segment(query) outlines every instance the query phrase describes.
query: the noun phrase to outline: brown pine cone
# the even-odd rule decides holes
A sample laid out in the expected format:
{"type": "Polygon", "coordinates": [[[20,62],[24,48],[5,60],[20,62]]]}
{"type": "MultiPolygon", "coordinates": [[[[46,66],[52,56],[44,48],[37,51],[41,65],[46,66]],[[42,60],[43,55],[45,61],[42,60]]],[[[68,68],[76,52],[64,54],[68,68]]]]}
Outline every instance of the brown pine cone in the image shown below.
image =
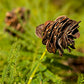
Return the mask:
{"type": "Polygon", "coordinates": [[[16,30],[21,32],[22,34],[24,31],[24,30],[21,24],[22,21],[23,26],[24,25],[26,24],[26,19],[27,19],[29,19],[30,11],[24,8],[18,8],[11,11],[12,12],[7,12],[6,15],[5,21],[7,28],[6,26],[5,31],[9,32],[11,35],[16,36],[17,36],[14,32],[10,31],[7,27],[10,27],[16,29],[16,30]],[[27,14],[27,18],[26,18],[26,14],[27,14]],[[21,19],[21,22],[20,21],[21,19]]]}
{"type": "Polygon", "coordinates": [[[61,16],[59,17],[54,21],[48,21],[44,23],[46,24],[42,24],[36,27],[36,35],[42,39],[42,42],[45,46],[46,44],[46,47],[48,51],[48,52],[52,53],[56,53],[57,49],[58,51],[60,56],[62,56],[63,52],[63,48],[66,49],[68,49],[69,52],[71,52],[71,49],[69,48],[75,49],[74,44],[75,44],[74,39],[78,38],[80,35],[80,34],[77,28],[80,26],[78,24],[82,21],[77,22],[74,20],[72,20],[65,16],[61,16]]]}

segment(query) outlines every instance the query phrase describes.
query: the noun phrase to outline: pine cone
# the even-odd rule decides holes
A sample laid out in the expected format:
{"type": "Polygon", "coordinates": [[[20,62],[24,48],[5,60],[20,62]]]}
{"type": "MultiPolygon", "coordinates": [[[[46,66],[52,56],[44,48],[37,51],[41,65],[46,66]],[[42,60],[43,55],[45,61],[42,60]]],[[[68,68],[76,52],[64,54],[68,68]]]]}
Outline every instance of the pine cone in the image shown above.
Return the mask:
{"type": "Polygon", "coordinates": [[[29,19],[29,17],[30,11],[25,9],[26,8],[18,8],[11,11],[12,12],[7,12],[6,15],[5,21],[7,28],[6,26],[5,31],[9,32],[11,35],[16,36],[17,36],[14,32],[10,31],[7,27],[10,27],[16,29],[16,30],[21,32],[22,34],[24,31],[24,30],[21,24],[20,19],[22,22],[24,26],[26,23],[26,19],[25,15],[27,12],[27,19],[29,19]]]}
{"type": "Polygon", "coordinates": [[[45,46],[46,44],[46,47],[48,51],[48,52],[52,53],[56,53],[57,49],[58,51],[60,56],[62,56],[63,52],[64,52],[63,49],[68,49],[69,52],[71,52],[71,48],[74,49],[75,49],[74,44],[75,44],[74,39],[78,38],[80,35],[80,34],[77,28],[80,26],[78,24],[82,21],[77,22],[74,20],[72,20],[65,16],[61,16],[59,17],[54,21],[48,21],[44,23],[46,24],[42,24],[36,27],[36,35],[42,39],[42,42],[45,46]]]}

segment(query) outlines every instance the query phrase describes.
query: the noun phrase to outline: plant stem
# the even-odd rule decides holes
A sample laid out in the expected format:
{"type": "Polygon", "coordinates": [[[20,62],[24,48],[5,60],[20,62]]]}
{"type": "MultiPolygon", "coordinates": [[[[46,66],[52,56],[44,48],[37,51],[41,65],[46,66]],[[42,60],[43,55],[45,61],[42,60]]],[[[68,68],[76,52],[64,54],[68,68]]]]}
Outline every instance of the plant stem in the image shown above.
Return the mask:
{"type": "Polygon", "coordinates": [[[38,68],[41,62],[41,61],[44,57],[47,51],[47,49],[45,49],[45,50],[40,58],[40,63],[38,63],[36,67],[32,73],[27,84],[30,84],[38,68]]]}

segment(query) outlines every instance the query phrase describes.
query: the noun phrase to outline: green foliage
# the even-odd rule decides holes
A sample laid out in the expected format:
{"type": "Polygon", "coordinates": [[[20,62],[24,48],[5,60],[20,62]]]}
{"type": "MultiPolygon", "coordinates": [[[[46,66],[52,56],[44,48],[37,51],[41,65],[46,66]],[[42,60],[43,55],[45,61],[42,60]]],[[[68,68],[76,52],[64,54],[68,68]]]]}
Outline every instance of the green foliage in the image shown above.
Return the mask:
{"type": "MultiPolygon", "coordinates": [[[[65,64],[70,57],[72,58],[76,58],[79,56],[84,56],[84,53],[79,52],[76,50],[80,49],[84,50],[84,30],[83,26],[84,18],[84,5],[83,7],[84,1],[82,0],[68,0],[70,1],[65,0],[65,3],[59,5],[53,1],[56,1],[54,0],[44,0],[46,1],[40,0],[0,0],[0,84],[27,84],[31,75],[35,69],[38,64],[39,64],[39,66],[31,82],[31,84],[78,84],[83,84],[84,80],[84,79],[83,75],[79,75],[78,80],[74,81],[64,81],[64,78],[71,76],[73,76],[73,73],[69,73],[69,71],[72,71],[72,68],[69,66],[65,64]],[[79,31],[80,31],[80,38],[76,40],[76,49],[74,50],[70,53],[69,52],[65,50],[65,54],[61,58],[58,54],[58,52],[55,53],[57,54],[52,54],[47,52],[42,61],[40,63],[39,60],[42,54],[46,47],[43,45],[42,44],[41,39],[37,38],[35,34],[35,29],[38,25],[43,23],[48,20],[52,20],[56,19],[56,18],[61,15],[65,15],[69,17],[78,21],[81,20],[79,31]],[[20,36],[20,38],[14,37],[3,31],[6,26],[4,22],[6,12],[18,7],[24,7],[30,9],[30,18],[27,22],[27,23],[24,27],[24,28],[26,32],[24,33],[20,33],[20,32],[10,28],[9,26],[9,29],[14,32],[20,36]],[[77,6],[74,6],[75,5],[77,6]]],[[[62,0],[59,0],[60,3],[61,3],[62,0]]],[[[77,73],[75,73],[76,75],[77,77],[77,73]]]]}
{"type": "Polygon", "coordinates": [[[17,64],[17,59],[19,55],[20,44],[19,46],[18,42],[14,44],[13,45],[9,53],[8,60],[8,64],[9,65],[5,66],[5,68],[3,72],[2,79],[2,84],[6,83],[11,84],[12,84],[15,78],[15,76],[16,78],[18,73],[17,72],[17,66],[16,68],[17,64]],[[17,47],[17,45],[18,45],[18,46],[17,47]],[[8,81],[7,82],[7,80],[8,80],[8,81]]]}
{"type": "Polygon", "coordinates": [[[79,74],[77,84],[84,84],[84,75],[83,74],[79,74]]]}

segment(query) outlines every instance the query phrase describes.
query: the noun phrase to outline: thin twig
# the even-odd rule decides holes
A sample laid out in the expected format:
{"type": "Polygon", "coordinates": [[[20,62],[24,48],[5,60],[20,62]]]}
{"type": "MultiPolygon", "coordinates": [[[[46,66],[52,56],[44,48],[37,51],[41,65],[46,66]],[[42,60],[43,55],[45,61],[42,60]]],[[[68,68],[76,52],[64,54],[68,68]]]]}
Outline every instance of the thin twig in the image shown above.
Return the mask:
{"type": "MultiPolygon", "coordinates": [[[[31,75],[27,84],[30,84],[38,68],[40,64],[39,62],[31,75]]],[[[40,58],[40,63],[41,61],[44,57],[47,51],[47,49],[45,49],[45,50],[40,58]]]]}

